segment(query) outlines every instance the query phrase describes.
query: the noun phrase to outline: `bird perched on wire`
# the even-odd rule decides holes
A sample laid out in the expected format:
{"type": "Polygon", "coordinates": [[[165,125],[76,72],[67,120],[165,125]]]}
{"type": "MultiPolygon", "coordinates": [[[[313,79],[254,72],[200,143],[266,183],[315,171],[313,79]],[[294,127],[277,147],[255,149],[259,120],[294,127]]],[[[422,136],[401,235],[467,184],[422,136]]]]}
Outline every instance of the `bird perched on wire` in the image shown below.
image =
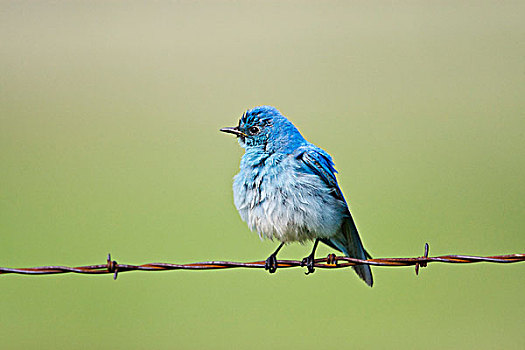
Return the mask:
{"type": "MultiPolygon", "coordinates": [[[[275,108],[270,106],[259,106],[245,112],[235,127],[223,127],[220,131],[236,135],[240,144],[245,150],[240,165],[240,172],[234,178],[233,189],[235,205],[243,221],[247,223],[250,229],[257,231],[259,236],[282,242],[278,248],[266,261],[266,268],[271,274],[277,270],[276,256],[285,243],[314,241],[312,253],[301,261],[311,274],[314,270],[314,255],[319,241],[351,257],[365,260],[370,257],[364,248],[346,202],[336,180],[334,165],[332,159],[328,153],[305,140],[295,126],[275,108]]],[[[374,283],[369,264],[352,266],[356,272],[370,287],[374,283]]]]}

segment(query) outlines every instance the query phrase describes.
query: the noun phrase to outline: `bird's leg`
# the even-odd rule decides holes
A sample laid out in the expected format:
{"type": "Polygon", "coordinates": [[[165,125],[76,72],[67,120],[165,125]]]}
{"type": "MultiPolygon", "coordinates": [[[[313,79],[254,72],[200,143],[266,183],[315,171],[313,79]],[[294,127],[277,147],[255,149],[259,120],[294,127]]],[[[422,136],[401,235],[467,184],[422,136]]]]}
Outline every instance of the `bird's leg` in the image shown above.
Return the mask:
{"type": "Polygon", "coordinates": [[[265,264],[265,270],[268,270],[270,274],[271,273],[274,273],[277,269],[277,261],[276,256],[277,254],[283,246],[284,244],[284,242],[283,241],[275,251],[274,253],[273,253],[266,259],[265,264]]]}
{"type": "Polygon", "coordinates": [[[316,239],[314,243],[314,245],[311,254],[303,259],[301,263],[301,266],[306,266],[308,270],[305,274],[307,275],[314,272],[315,254],[316,249],[320,239],[316,239]]]}

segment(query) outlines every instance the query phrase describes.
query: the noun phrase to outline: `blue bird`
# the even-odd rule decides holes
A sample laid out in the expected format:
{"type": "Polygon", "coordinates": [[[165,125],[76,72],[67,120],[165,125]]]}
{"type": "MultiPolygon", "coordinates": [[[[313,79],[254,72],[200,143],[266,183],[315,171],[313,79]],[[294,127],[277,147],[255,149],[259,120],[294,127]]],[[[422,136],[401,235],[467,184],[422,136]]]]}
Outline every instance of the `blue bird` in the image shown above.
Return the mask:
{"type": "MultiPolygon", "coordinates": [[[[257,231],[260,237],[280,241],[279,247],[266,261],[266,268],[271,274],[277,270],[276,256],[285,243],[314,241],[313,249],[310,255],[302,260],[302,265],[307,267],[309,273],[314,272],[314,256],[319,241],[343,253],[347,256],[364,260],[371,257],[364,248],[346,202],[336,180],[334,164],[328,153],[305,140],[295,126],[275,108],[270,106],[259,106],[245,112],[235,127],[223,128],[219,131],[236,135],[240,144],[245,150],[240,165],[240,171],[234,178],[233,186],[234,202],[242,220],[246,222],[251,230],[257,231]]],[[[374,285],[370,266],[365,264],[353,266],[355,272],[370,286],[374,285]]]]}

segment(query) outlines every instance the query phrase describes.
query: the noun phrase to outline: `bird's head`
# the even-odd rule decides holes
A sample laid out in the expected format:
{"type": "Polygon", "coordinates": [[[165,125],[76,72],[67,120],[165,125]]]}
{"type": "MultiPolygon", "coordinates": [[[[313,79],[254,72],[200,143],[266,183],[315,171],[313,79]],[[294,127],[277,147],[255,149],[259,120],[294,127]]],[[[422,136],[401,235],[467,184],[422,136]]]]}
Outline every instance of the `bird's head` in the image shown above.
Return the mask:
{"type": "Polygon", "coordinates": [[[270,153],[279,152],[289,152],[306,142],[294,125],[275,108],[270,106],[259,106],[245,112],[240,119],[238,125],[234,127],[228,127],[220,129],[220,131],[236,135],[241,146],[247,149],[259,149],[262,151],[270,153]]]}

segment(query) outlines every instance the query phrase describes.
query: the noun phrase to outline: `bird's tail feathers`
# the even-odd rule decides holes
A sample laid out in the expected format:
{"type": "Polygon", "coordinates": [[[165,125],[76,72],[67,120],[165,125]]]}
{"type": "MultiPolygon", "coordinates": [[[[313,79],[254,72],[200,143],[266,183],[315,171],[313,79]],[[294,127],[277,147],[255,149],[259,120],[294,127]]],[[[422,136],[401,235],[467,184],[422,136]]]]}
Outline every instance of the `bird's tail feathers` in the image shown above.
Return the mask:
{"type": "MultiPolygon", "coordinates": [[[[362,243],[356,227],[351,217],[345,219],[342,225],[339,233],[335,236],[330,238],[328,245],[334,247],[343,252],[346,256],[363,260],[371,258],[370,254],[365,250],[362,243]]],[[[354,270],[361,279],[372,288],[373,282],[373,276],[369,265],[364,264],[362,265],[357,265],[353,266],[354,270]]]]}

